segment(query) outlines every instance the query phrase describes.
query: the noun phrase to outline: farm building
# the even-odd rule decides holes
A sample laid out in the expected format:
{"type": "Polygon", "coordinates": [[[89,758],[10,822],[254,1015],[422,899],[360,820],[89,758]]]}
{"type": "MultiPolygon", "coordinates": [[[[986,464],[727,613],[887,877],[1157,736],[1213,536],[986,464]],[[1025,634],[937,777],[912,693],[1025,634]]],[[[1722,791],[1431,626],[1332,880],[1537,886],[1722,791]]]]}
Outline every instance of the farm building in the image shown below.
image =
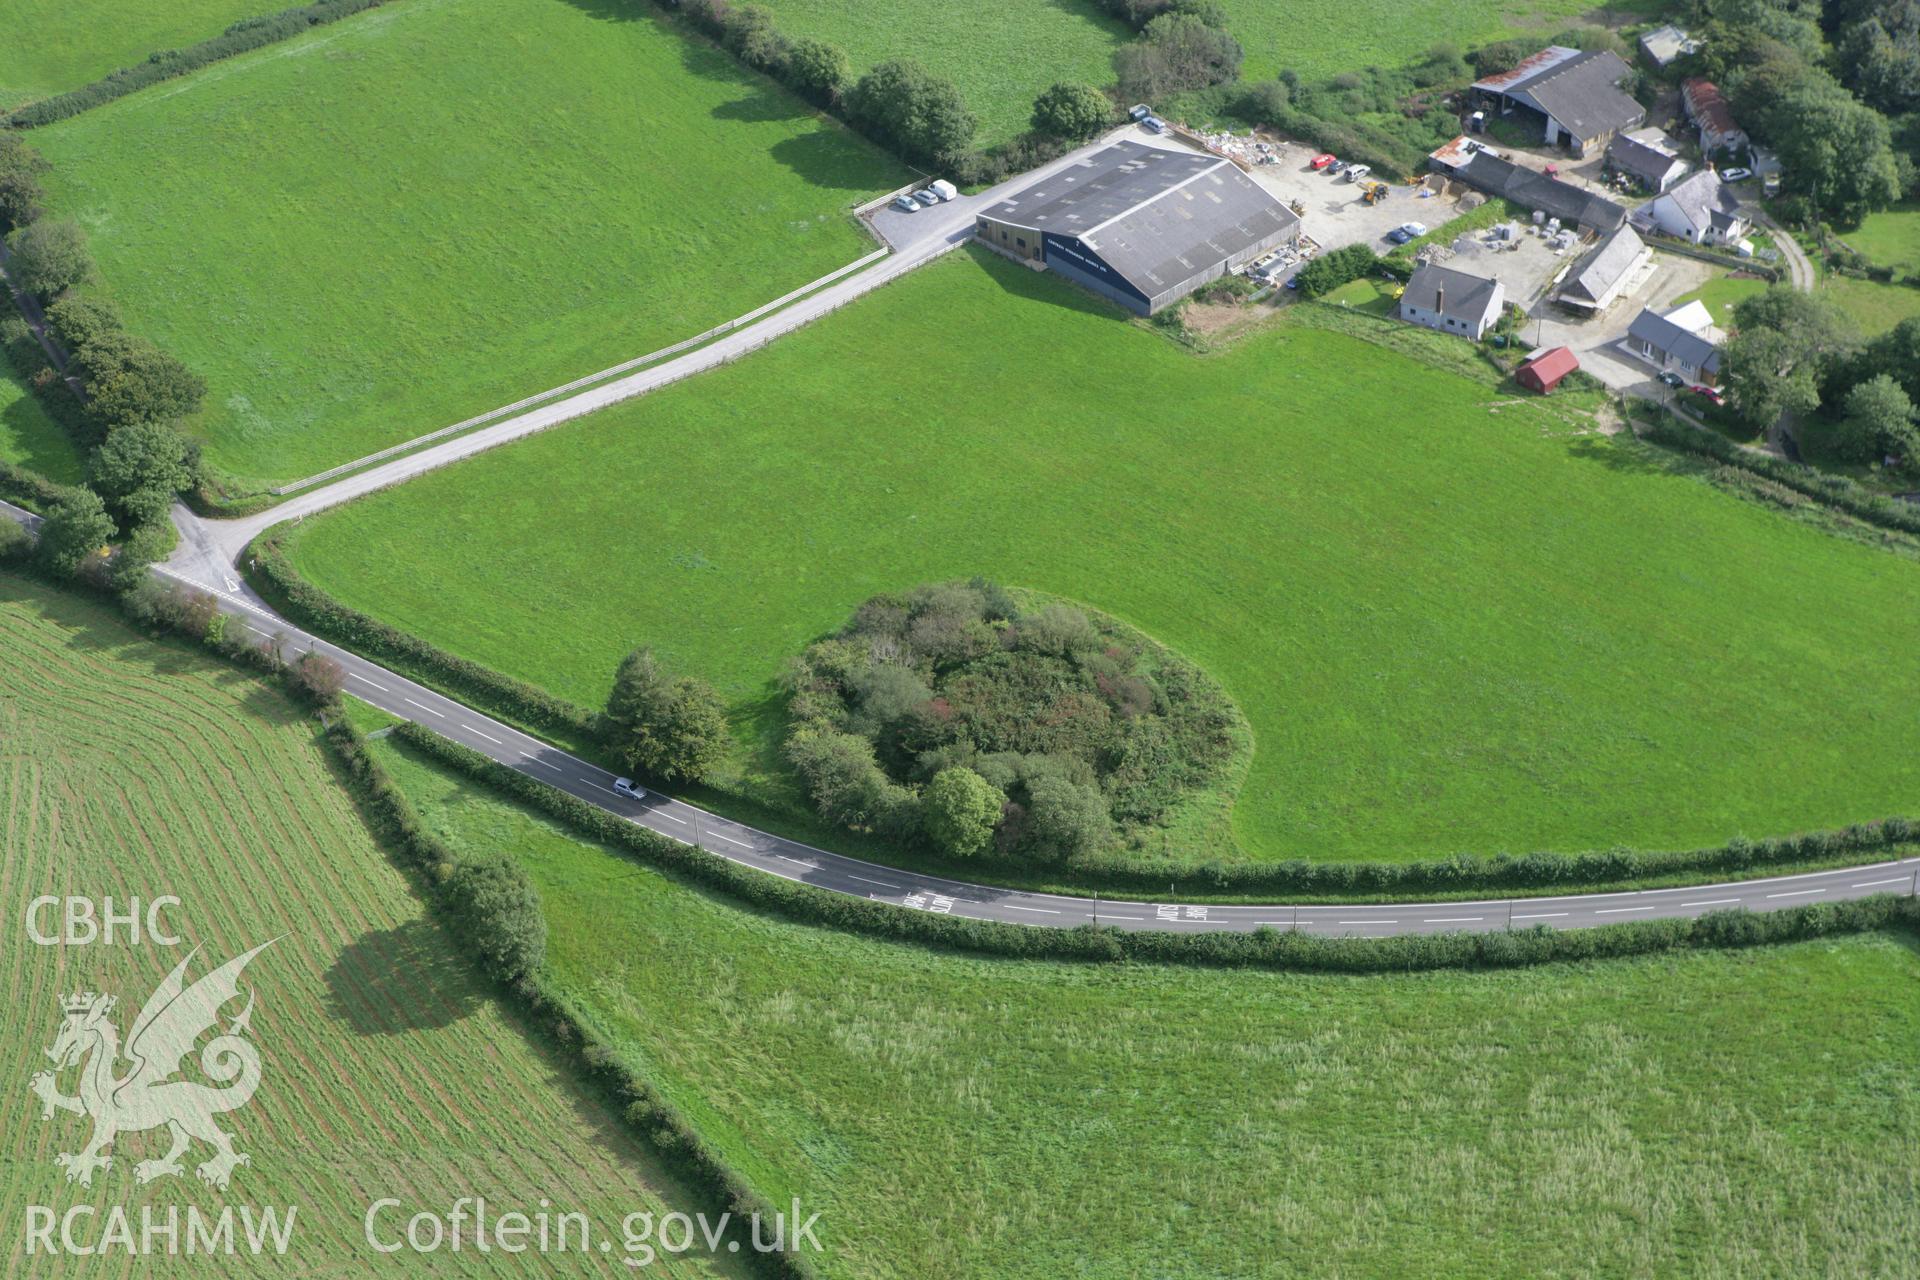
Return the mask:
{"type": "Polygon", "coordinates": [[[1576,155],[1588,155],[1605,147],[1615,134],[1645,124],[1645,109],[1618,86],[1632,73],[1627,63],[1614,53],[1584,51],[1562,46],[1551,46],[1527,58],[1511,70],[1476,81],[1470,88],[1477,101],[1488,103],[1504,115],[1524,114],[1541,120],[1544,140],[1550,145],[1564,144],[1576,155]]]}
{"type": "Polygon", "coordinates": [[[1622,226],[1604,238],[1570,270],[1554,299],[1567,306],[1593,314],[1603,311],[1621,295],[1635,276],[1652,259],[1652,252],[1630,226],[1622,226]]]}
{"type": "Polygon", "coordinates": [[[1626,221],[1626,208],[1591,192],[1510,161],[1463,136],[1434,151],[1429,158],[1430,166],[1488,195],[1503,198],[1574,227],[1603,234],[1613,231],[1626,221]]]}
{"type": "Polygon", "coordinates": [[[1738,198],[1713,170],[1707,169],[1693,175],[1654,200],[1646,207],[1645,215],[1661,232],[1701,245],[1732,245],[1746,235],[1750,224],[1738,198]]]}
{"type": "Polygon", "coordinates": [[[1700,78],[1691,78],[1682,82],[1682,100],[1687,119],[1697,127],[1701,151],[1709,156],[1717,152],[1736,152],[1749,148],[1749,137],[1738,126],[1722,93],[1714,83],[1700,78]]]}
{"type": "Polygon", "coordinates": [[[1664,372],[1671,371],[1693,383],[1712,385],[1717,382],[1720,369],[1719,334],[1705,305],[1696,300],[1662,315],[1650,309],[1643,309],[1631,324],[1622,345],[1630,354],[1664,372]]]}
{"type": "Polygon", "coordinates": [[[1664,70],[1674,62],[1698,51],[1702,45],[1686,32],[1669,24],[1644,33],[1639,40],[1639,47],[1642,53],[1654,67],[1664,70]]]}
{"type": "Polygon", "coordinates": [[[1561,346],[1534,353],[1515,372],[1516,382],[1541,394],[1549,394],[1566,376],[1579,368],[1579,362],[1574,352],[1569,347],[1561,346]]]}
{"type": "Polygon", "coordinates": [[[1301,219],[1227,159],[1121,141],[1042,179],[981,213],[976,220],[978,239],[1000,251],[1054,271],[1136,313],[1150,316],[1201,286],[1298,237],[1301,219]]]}
{"type": "Polygon", "coordinates": [[[1606,170],[1626,179],[1641,190],[1654,194],[1664,193],[1687,172],[1689,166],[1673,151],[1650,137],[1623,134],[1615,137],[1608,147],[1605,158],[1606,170]]]}
{"type": "Polygon", "coordinates": [[[1426,264],[1415,271],[1400,298],[1398,316],[1408,322],[1478,340],[1498,321],[1504,301],[1504,287],[1500,281],[1433,264],[1426,264]]]}

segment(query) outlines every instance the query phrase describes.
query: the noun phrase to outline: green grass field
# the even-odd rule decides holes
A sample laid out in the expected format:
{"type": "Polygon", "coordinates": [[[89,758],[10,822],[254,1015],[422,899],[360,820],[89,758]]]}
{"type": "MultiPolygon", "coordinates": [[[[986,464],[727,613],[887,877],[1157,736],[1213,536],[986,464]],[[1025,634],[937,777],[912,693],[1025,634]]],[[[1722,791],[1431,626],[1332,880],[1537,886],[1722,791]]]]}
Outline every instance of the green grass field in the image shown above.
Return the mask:
{"type": "Polygon", "coordinates": [[[301,570],[343,600],[496,668],[597,705],[627,647],[650,642],[672,665],[713,678],[735,707],[742,747],[723,787],[776,807],[787,798],[778,757],[780,665],[876,591],[981,574],[1103,607],[1207,666],[1253,722],[1257,755],[1234,812],[1240,857],[1415,858],[1448,852],[1693,844],[1905,812],[1915,802],[1920,725],[1879,711],[1919,692],[1920,675],[1896,657],[1920,631],[1920,569],[1727,498],[1633,447],[1570,432],[1554,409],[1337,335],[1287,325],[1200,360],[1049,279],[981,254],[942,262],[731,367],[304,522],[293,549],[301,570]],[[940,361],[917,366],[899,353],[938,350],[940,361]]]}
{"type": "Polygon", "coordinates": [[[1920,272],[1920,204],[1909,202],[1869,215],[1859,227],[1841,234],[1841,239],[1876,265],[1895,267],[1903,273],[1920,272]]]}
{"type": "Polygon", "coordinates": [[[871,250],[846,210],[900,180],[893,162],[718,51],[665,27],[645,4],[599,11],[560,0],[405,0],[133,96],[34,133],[52,163],[52,204],[86,224],[106,283],[134,331],[152,336],[209,379],[208,409],[199,427],[210,461],[248,487],[295,479],[666,345],[744,312],[871,250]]]}
{"type": "Polygon", "coordinates": [[[214,36],[239,19],[271,13],[288,6],[287,0],[167,0],[165,4],[131,3],[127,0],[9,0],[5,13],[6,37],[0,44],[0,108],[9,108],[92,82],[121,67],[144,61],[149,53],[183,47],[214,36]]]}
{"type": "Polygon", "coordinates": [[[758,917],[573,839],[383,742],[375,748],[432,827],[468,849],[513,849],[533,871],[551,922],[550,973],[571,1003],[676,1100],[765,1195],[822,1211],[828,1275],[840,1277],[1159,1276],[1775,1276],[1907,1274],[1919,1244],[1920,950],[1909,935],[1491,974],[1445,972],[1361,979],[963,959],[758,917]]]}
{"type": "Polygon", "coordinates": [[[1132,35],[1126,26],[1106,16],[1091,0],[1019,0],[996,6],[914,3],[875,5],[856,0],[767,0],[766,6],[786,34],[830,40],[847,51],[856,76],[876,64],[893,58],[910,58],[954,81],[981,123],[976,142],[990,147],[1026,130],[1034,98],[1055,82],[1072,79],[1105,88],[1115,82],[1111,53],[1132,35]]]}
{"type": "MultiPolygon", "coordinates": [[[[1359,7],[1336,0],[1316,0],[1282,5],[1274,0],[1222,0],[1229,28],[1245,49],[1242,78],[1250,82],[1270,78],[1286,67],[1311,80],[1328,79],[1340,73],[1375,65],[1389,68],[1404,65],[1442,41],[1467,49],[1512,36],[1538,35],[1542,42],[1596,10],[1596,5],[1575,0],[1416,0],[1410,4],[1367,3],[1359,7]]],[[[1604,7],[1618,17],[1659,12],[1654,0],[1630,0],[1604,7]]]]}
{"type": "Polygon", "coordinates": [[[1706,282],[1699,288],[1676,298],[1668,305],[1669,309],[1694,301],[1703,301],[1717,324],[1724,327],[1732,325],[1734,307],[1743,301],[1766,291],[1769,283],[1757,278],[1736,278],[1729,276],[1720,276],[1706,282]]]}
{"type": "MultiPolygon", "coordinates": [[[[701,1209],[672,1188],[605,1105],[571,1085],[564,1061],[532,1047],[526,1031],[502,1014],[365,831],[303,717],[275,691],[179,645],[146,642],[94,604],[0,575],[0,820],[6,856],[0,875],[10,907],[6,952],[4,1064],[10,1087],[0,1093],[0,1196],[19,1225],[20,1206],[123,1205],[137,1217],[140,1206],[294,1205],[295,1240],[285,1260],[183,1258],[150,1264],[157,1274],[359,1274],[381,1260],[363,1241],[361,1220],[372,1200],[391,1194],[410,1207],[443,1210],[462,1194],[533,1210],[542,1196],[613,1227],[628,1210],[701,1209]],[[94,989],[120,995],[116,1021],[124,1034],[147,995],[193,944],[206,947],[192,975],[280,934],[245,974],[257,997],[251,1025],[266,1068],[253,1102],[224,1118],[250,1159],[224,1196],[187,1175],[137,1188],[133,1163],[162,1154],[165,1134],[124,1135],[90,1192],[66,1185],[53,1156],[85,1143],[89,1122],[63,1112],[46,1121],[26,1084],[60,1030],[62,994],[94,989]],[[181,898],[167,916],[188,946],[31,946],[20,922],[25,903],[43,893],[181,898]]],[[[9,1276],[148,1274],[148,1267],[125,1259],[25,1258],[20,1235],[7,1244],[9,1276]]],[[[471,1275],[522,1271],[526,1258],[479,1258],[472,1251],[406,1258],[408,1274],[471,1275]]],[[[684,1261],[668,1274],[703,1274],[684,1261]]]]}
{"type": "Polygon", "coordinates": [[[712,678],[735,705],[742,745],[724,788],[779,805],[780,665],[874,592],[979,574],[1089,602],[1187,654],[1223,682],[1253,724],[1257,753],[1232,818],[1239,847],[1184,850],[1187,856],[1407,859],[1449,852],[1685,845],[1856,821],[1915,806],[1920,723],[1885,711],[1920,694],[1920,675],[1904,656],[1920,638],[1920,571],[1910,562],[1827,536],[1725,495],[1650,453],[1567,427],[1556,403],[1516,398],[1488,377],[1472,382],[1343,335],[1287,324],[1200,359],[1058,282],[984,254],[943,261],[738,364],[304,522],[293,545],[301,570],[347,602],[485,663],[597,706],[624,651],[644,641],[674,666],[712,678]]]}
{"type": "Polygon", "coordinates": [[[84,477],[84,461],[68,436],[46,413],[29,388],[5,366],[0,364],[0,460],[26,466],[62,483],[76,483],[84,477]]]}

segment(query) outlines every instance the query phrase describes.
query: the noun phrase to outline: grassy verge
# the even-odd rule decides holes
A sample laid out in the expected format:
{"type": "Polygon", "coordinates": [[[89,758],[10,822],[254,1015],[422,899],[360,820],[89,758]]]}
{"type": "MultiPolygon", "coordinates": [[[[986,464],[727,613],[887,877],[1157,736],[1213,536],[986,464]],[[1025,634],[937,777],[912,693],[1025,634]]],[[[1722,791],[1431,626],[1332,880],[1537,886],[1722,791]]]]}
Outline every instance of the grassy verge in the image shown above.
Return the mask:
{"type": "Polygon", "coordinates": [[[714,48],[684,37],[642,3],[605,15],[561,0],[414,0],[380,8],[37,130],[54,209],[87,225],[103,281],[134,331],[149,335],[209,379],[208,407],[196,427],[211,463],[243,490],[296,479],[687,337],[780,295],[871,250],[848,208],[899,181],[892,161],[714,48]]]}
{"type": "Polygon", "coordinates": [[[780,758],[779,666],[873,592],[977,573],[1090,602],[1197,660],[1235,696],[1256,733],[1256,759],[1233,810],[1237,849],[1148,849],[1175,863],[1289,858],[1412,861],[1459,852],[1678,847],[1845,822],[1910,808],[1916,725],[1876,713],[1920,677],[1897,659],[1920,602],[1920,578],[1906,566],[1713,491],[1694,469],[1571,422],[1567,405],[1511,396],[1481,372],[1466,377],[1306,323],[1279,324],[1202,359],[1113,318],[1062,285],[983,255],[940,262],[741,363],[303,523],[289,542],[294,566],[324,592],[459,655],[592,707],[628,647],[650,642],[672,666],[710,677],[731,700],[738,750],[716,787],[769,812],[803,813],[780,758]],[[619,565],[584,593],[568,566],[619,565]],[[937,367],[905,355],[941,349],[937,367]]]}
{"type": "Polygon", "coordinates": [[[1447,972],[1346,978],[970,958],[762,917],[585,844],[383,740],[373,748],[436,833],[462,849],[513,849],[535,875],[550,917],[550,979],[624,1060],[644,1071],[770,1200],[797,1195],[824,1213],[827,1270],[842,1276],[1253,1275],[1277,1257],[1311,1257],[1328,1273],[1545,1274],[1602,1272],[1796,1274],[1898,1268],[1920,1242],[1910,1205],[1920,1160],[1920,1008],[1906,995],[1920,968],[1910,934],[1886,933],[1735,953],[1700,952],[1492,974],[1447,972]]]}

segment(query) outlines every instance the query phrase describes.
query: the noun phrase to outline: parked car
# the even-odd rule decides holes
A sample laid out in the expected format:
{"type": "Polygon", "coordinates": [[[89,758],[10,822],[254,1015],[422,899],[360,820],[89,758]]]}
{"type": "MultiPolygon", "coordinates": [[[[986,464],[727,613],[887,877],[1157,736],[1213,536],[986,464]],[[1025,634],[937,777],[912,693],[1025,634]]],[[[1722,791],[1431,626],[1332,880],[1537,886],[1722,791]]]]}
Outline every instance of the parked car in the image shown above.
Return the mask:
{"type": "Polygon", "coordinates": [[[1428,228],[1424,223],[1417,221],[1409,221],[1395,228],[1387,234],[1387,239],[1396,244],[1405,244],[1411,240],[1427,233],[1428,228]]]}
{"type": "Polygon", "coordinates": [[[619,777],[613,782],[613,790],[620,794],[636,800],[644,799],[646,795],[645,789],[636,784],[631,778],[619,777]]]}
{"type": "Polygon", "coordinates": [[[1685,385],[1685,380],[1679,375],[1671,371],[1663,371],[1658,376],[1658,380],[1663,384],[1671,388],[1678,388],[1685,385]]]}
{"type": "Polygon", "coordinates": [[[892,207],[900,211],[911,212],[918,210],[921,206],[912,195],[903,193],[895,198],[892,202],[892,207]]]}
{"type": "Polygon", "coordinates": [[[1331,153],[1322,153],[1314,156],[1310,162],[1310,167],[1314,170],[1323,170],[1335,163],[1336,157],[1331,153]]]}
{"type": "Polygon", "coordinates": [[[1705,399],[1716,407],[1724,406],[1725,402],[1724,396],[1718,389],[1702,384],[1696,384],[1690,388],[1693,393],[1705,399]]]}
{"type": "Polygon", "coordinates": [[[1129,109],[1128,114],[1129,118],[1136,122],[1143,122],[1153,115],[1149,106],[1145,104],[1136,104],[1129,109]]]}
{"type": "Polygon", "coordinates": [[[1370,166],[1361,164],[1352,166],[1346,170],[1346,180],[1350,182],[1361,182],[1371,171],[1370,166]]]}
{"type": "Polygon", "coordinates": [[[1751,169],[1743,167],[1736,167],[1724,171],[1721,175],[1724,182],[1738,182],[1751,178],[1753,174],[1751,169]]]}
{"type": "Polygon", "coordinates": [[[1338,175],[1348,168],[1347,162],[1336,159],[1326,168],[1325,172],[1330,175],[1338,175]]]}
{"type": "Polygon", "coordinates": [[[1169,126],[1163,119],[1149,115],[1142,123],[1143,127],[1156,134],[1163,134],[1168,130],[1169,126]]]}
{"type": "Polygon", "coordinates": [[[913,194],[915,198],[922,206],[931,207],[941,202],[940,197],[927,188],[913,194]]]}

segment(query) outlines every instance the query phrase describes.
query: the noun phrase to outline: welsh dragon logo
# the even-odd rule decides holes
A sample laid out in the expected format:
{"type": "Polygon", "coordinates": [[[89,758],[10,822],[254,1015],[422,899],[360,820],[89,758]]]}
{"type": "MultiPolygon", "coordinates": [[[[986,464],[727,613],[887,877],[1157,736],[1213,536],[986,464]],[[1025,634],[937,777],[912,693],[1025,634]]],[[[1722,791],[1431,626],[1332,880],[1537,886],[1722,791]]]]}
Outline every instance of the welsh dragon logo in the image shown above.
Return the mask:
{"type": "Polygon", "coordinates": [[[225,1088],[173,1078],[202,1034],[217,1027],[222,1007],[239,996],[239,978],[249,962],[270,944],[269,940],[188,985],[184,976],[198,948],[181,961],[146,1001],[132,1025],[123,1052],[130,1069],[116,1073],[123,1055],[118,1030],[109,1017],[117,1002],[114,996],[91,993],[63,997],[64,1025],[47,1053],[56,1069],[34,1074],[30,1089],[43,1101],[42,1118],[51,1118],[58,1109],[94,1119],[92,1138],[79,1154],[64,1152],[55,1157],[69,1181],[90,1187],[95,1171],[112,1167],[112,1157],[103,1153],[120,1134],[167,1127],[172,1142],[164,1157],[137,1162],[134,1175],[141,1184],[184,1172],[179,1161],[195,1138],[214,1149],[212,1156],[195,1168],[199,1179],[225,1190],[235,1167],[250,1163],[248,1155],[234,1151],[232,1136],[218,1127],[215,1117],[245,1105],[261,1082],[261,1062],[257,1049],[246,1037],[256,994],[249,989],[244,1009],[200,1051],[199,1066],[204,1075],[225,1088]],[[57,1074],[77,1065],[81,1067],[77,1096],[60,1093],[57,1074]]]}

